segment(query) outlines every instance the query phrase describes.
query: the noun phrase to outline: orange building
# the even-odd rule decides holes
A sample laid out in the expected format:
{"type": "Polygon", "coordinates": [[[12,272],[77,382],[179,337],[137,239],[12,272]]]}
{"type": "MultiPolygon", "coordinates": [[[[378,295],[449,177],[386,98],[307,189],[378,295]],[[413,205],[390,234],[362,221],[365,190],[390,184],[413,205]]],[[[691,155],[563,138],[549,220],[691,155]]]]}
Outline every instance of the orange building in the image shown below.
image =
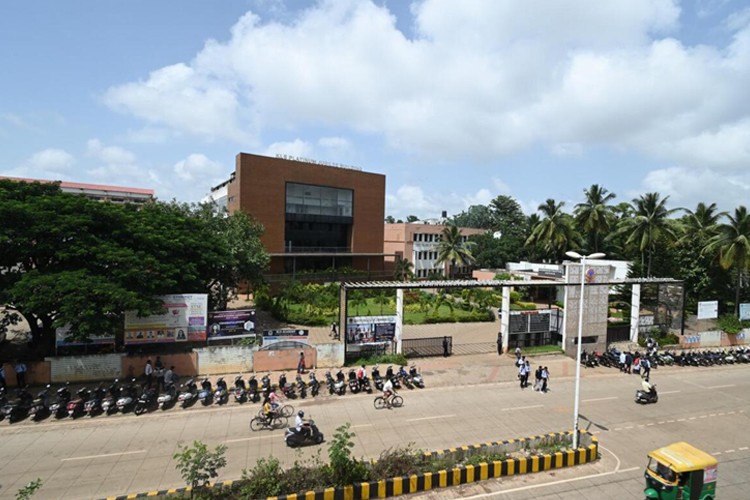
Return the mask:
{"type": "Polygon", "coordinates": [[[385,203],[385,175],[360,171],[352,167],[337,166],[287,157],[268,157],[240,152],[236,157],[236,168],[230,179],[212,190],[212,197],[218,205],[226,205],[230,214],[240,209],[252,216],[265,227],[262,243],[271,256],[270,275],[282,274],[293,275],[300,271],[317,271],[347,267],[383,276],[383,236],[385,203]]]}

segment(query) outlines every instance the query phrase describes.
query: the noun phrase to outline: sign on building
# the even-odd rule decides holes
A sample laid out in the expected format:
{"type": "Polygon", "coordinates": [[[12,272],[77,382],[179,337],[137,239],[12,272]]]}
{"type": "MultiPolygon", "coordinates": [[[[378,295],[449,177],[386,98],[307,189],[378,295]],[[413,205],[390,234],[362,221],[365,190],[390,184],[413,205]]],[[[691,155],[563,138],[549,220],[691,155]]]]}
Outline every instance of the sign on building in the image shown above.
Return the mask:
{"type": "Polygon", "coordinates": [[[116,343],[114,334],[89,335],[87,341],[74,339],[70,337],[71,324],[64,327],[58,328],[55,330],[56,342],[56,347],[71,346],[104,345],[116,343]]]}
{"type": "Polygon", "coordinates": [[[741,303],[739,306],[739,319],[742,320],[750,320],[750,303],[741,303]]]}
{"type": "Polygon", "coordinates": [[[309,336],[309,330],[305,329],[278,329],[274,330],[263,330],[263,345],[266,345],[270,342],[288,340],[307,341],[309,336]]]}
{"type": "Polygon", "coordinates": [[[228,339],[250,337],[256,335],[256,311],[251,309],[241,310],[217,311],[208,313],[208,340],[228,339]]]}
{"type": "Polygon", "coordinates": [[[348,343],[391,342],[395,335],[396,323],[397,319],[396,316],[356,316],[347,318],[346,333],[348,343]]]}
{"type": "Polygon", "coordinates": [[[718,301],[703,301],[698,303],[697,319],[714,319],[718,318],[718,301]]]}
{"type": "Polygon", "coordinates": [[[207,319],[208,298],[207,294],[175,294],[157,297],[163,302],[163,310],[159,313],[139,318],[136,311],[125,311],[124,344],[184,342],[191,341],[205,341],[207,333],[207,319]]]}

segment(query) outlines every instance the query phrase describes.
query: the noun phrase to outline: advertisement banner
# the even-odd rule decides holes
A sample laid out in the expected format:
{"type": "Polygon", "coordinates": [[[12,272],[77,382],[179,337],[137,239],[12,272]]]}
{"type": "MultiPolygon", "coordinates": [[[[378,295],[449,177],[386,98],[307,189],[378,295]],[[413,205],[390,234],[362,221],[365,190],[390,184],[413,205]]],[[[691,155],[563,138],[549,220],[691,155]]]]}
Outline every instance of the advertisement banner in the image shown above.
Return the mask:
{"type": "Polygon", "coordinates": [[[718,301],[704,301],[698,303],[697,319],[714,319],[718,318],[718,301]]]}
{"type": "Polygon", "coordinates": [[[116,343],[114,334],[92,335],[89,336],[87,341],[69,339],[71,325],[66,325],[65,327],[57,328],[55,332],[56,338],[56,347],[71,346],[104,345],[116,343]]]}
{"type": "Polygon", "coordinates": [[[210,312],[208,315],[208,340],[231,339],[235,338],[254,337],[256,334],[256,311],[248,309],[246,310],[234,310],[210,312]]]}
{"type": "Polygon", "coordinates": [[[739,306],[739,319],[742,321],[746,320],[750,320],[750,303],[741,303],[739,306]]]}
{"type": "Polygon", "coordinates": [[[207,294],[175,294],[157,297],[163,302],[163,312],[139,318],[136,311],[125,311],[124,344],[156,343],[162,343],[196,341],[205,341],[207,333],[207,319],[208,298],[207,294]]]}
{"type": "Polygon", "coordinates": [[[395,336],[396,320],[396,316],[356,316],[347,318],[346,333],[348,343],[354,343],[391,342],[395,336]]]}
{"type": "Polygon", "coordinates": [[[309,336],[309,330],[303,329],[279,329],[275,330],[263,330],[263,345],[277,341],[288,340],[307,341],[309,336]]]}

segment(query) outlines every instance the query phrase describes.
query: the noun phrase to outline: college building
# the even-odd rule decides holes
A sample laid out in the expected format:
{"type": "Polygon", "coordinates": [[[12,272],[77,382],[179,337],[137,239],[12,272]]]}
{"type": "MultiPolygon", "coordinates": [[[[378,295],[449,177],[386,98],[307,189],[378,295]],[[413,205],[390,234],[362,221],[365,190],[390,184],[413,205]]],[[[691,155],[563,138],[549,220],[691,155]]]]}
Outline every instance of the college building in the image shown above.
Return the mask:
{"type": "Polygon", "coordinates": [[[49,183],[58,182],[60,186],[61,191],[68,193],[80,195],[99,201],[106,201],[116,203],[131,203],[140,204],[154,201],[154,190],[149,189],[117,186],[81,183],[64,181],[55,181],[24,178],[0,176],[0,179],[20,182],[35,183],[49,183]]]}
{"type": "Polygon", "coordinates": [[[372,278],[383,278],[384,266],[383,242],[385,202],[385,176],[348,166],[321,163],[310,160],[285,156],[271,157],[241,153],[236,156],[235,169],[227,181],[213,188],[209,197],[220,207],[226,207],[230,214],[240,210],[250,215],[265,227],[261,240],[271,259],[268,279],[280,275],[292,276],[305,271],[324,271],[343,268],[357,269],[372,278]]]}

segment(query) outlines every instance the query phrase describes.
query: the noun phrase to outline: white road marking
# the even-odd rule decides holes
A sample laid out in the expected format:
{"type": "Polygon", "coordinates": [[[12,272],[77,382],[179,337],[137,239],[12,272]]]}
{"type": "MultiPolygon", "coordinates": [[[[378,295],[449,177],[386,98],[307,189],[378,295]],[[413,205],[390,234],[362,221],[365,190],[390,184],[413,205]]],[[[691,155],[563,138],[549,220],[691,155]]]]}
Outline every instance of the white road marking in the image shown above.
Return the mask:
{"type": "Polygon", "coordinates": [[[88,459],[109,457],[114,456],[118,456],[136,454],[146,453],[148,450],[139,450],[137,451],[123,452],[107,454],[95,455],[79,457],[76,457],[61,459],[61,461],[84,460],[88,459]]]}
{"type": "Polygon", "coordinates": [[[529,409],[542,408],[545,406],[543,405],[533,405],[531,406],[518,407],[504,408],[500,410],[503,411],[509,411],[518,410],[529,409]]]}
{"type": "Polygon", "coordinates": [[[449,415],[443,415],[439,416],[425,417],[412,419],[408,419],[405,421],[410,422],[423,421],[425,420],[438,419],[456,417],[454,416],[456,415],[453,414],[449,415]]]}
{"type": "Polygon", "coordinates": [[[679,390],[673,390],[675,391],[662,391],[659,393],[663,395],[666,394],[673,394],[682,392],[679,390]]]}
{"type": "Polygon", "coordinates": [[[276,433],[272,434],[268,434],[260,436],[249,437],[245,438],[239,438],[235,439],[225,440],[224,443],[231,443],[249,441],[263,439],[268,438],[277,437],[281,435],[281,433],[276,433]]]}
{"type": "Polygon", "coordinates": [[[710,390],[728,388],[735,387],[735,384],[729,384],[727,385],[721,385],[717,386],[705,387],[705,389],[710,390]]]}
{"type": "Polygon", "coordinates": [[[373,424],[359,424],[357,425],[351,426],[351,428],[357,428],[368,427],[372,427],[373,424]]]}
{"type": "Polygon", "coordinates": [[[740,447],[739,450],[742,451],[748,450],[748,447],[740,447]]]}
{"type": "Polygon", "coordinates": [[[603,398],[599,398],[583,400],[580,402],[592,402],[609,400],[618,399],[618,397],[607,397],[603,398]]]}

